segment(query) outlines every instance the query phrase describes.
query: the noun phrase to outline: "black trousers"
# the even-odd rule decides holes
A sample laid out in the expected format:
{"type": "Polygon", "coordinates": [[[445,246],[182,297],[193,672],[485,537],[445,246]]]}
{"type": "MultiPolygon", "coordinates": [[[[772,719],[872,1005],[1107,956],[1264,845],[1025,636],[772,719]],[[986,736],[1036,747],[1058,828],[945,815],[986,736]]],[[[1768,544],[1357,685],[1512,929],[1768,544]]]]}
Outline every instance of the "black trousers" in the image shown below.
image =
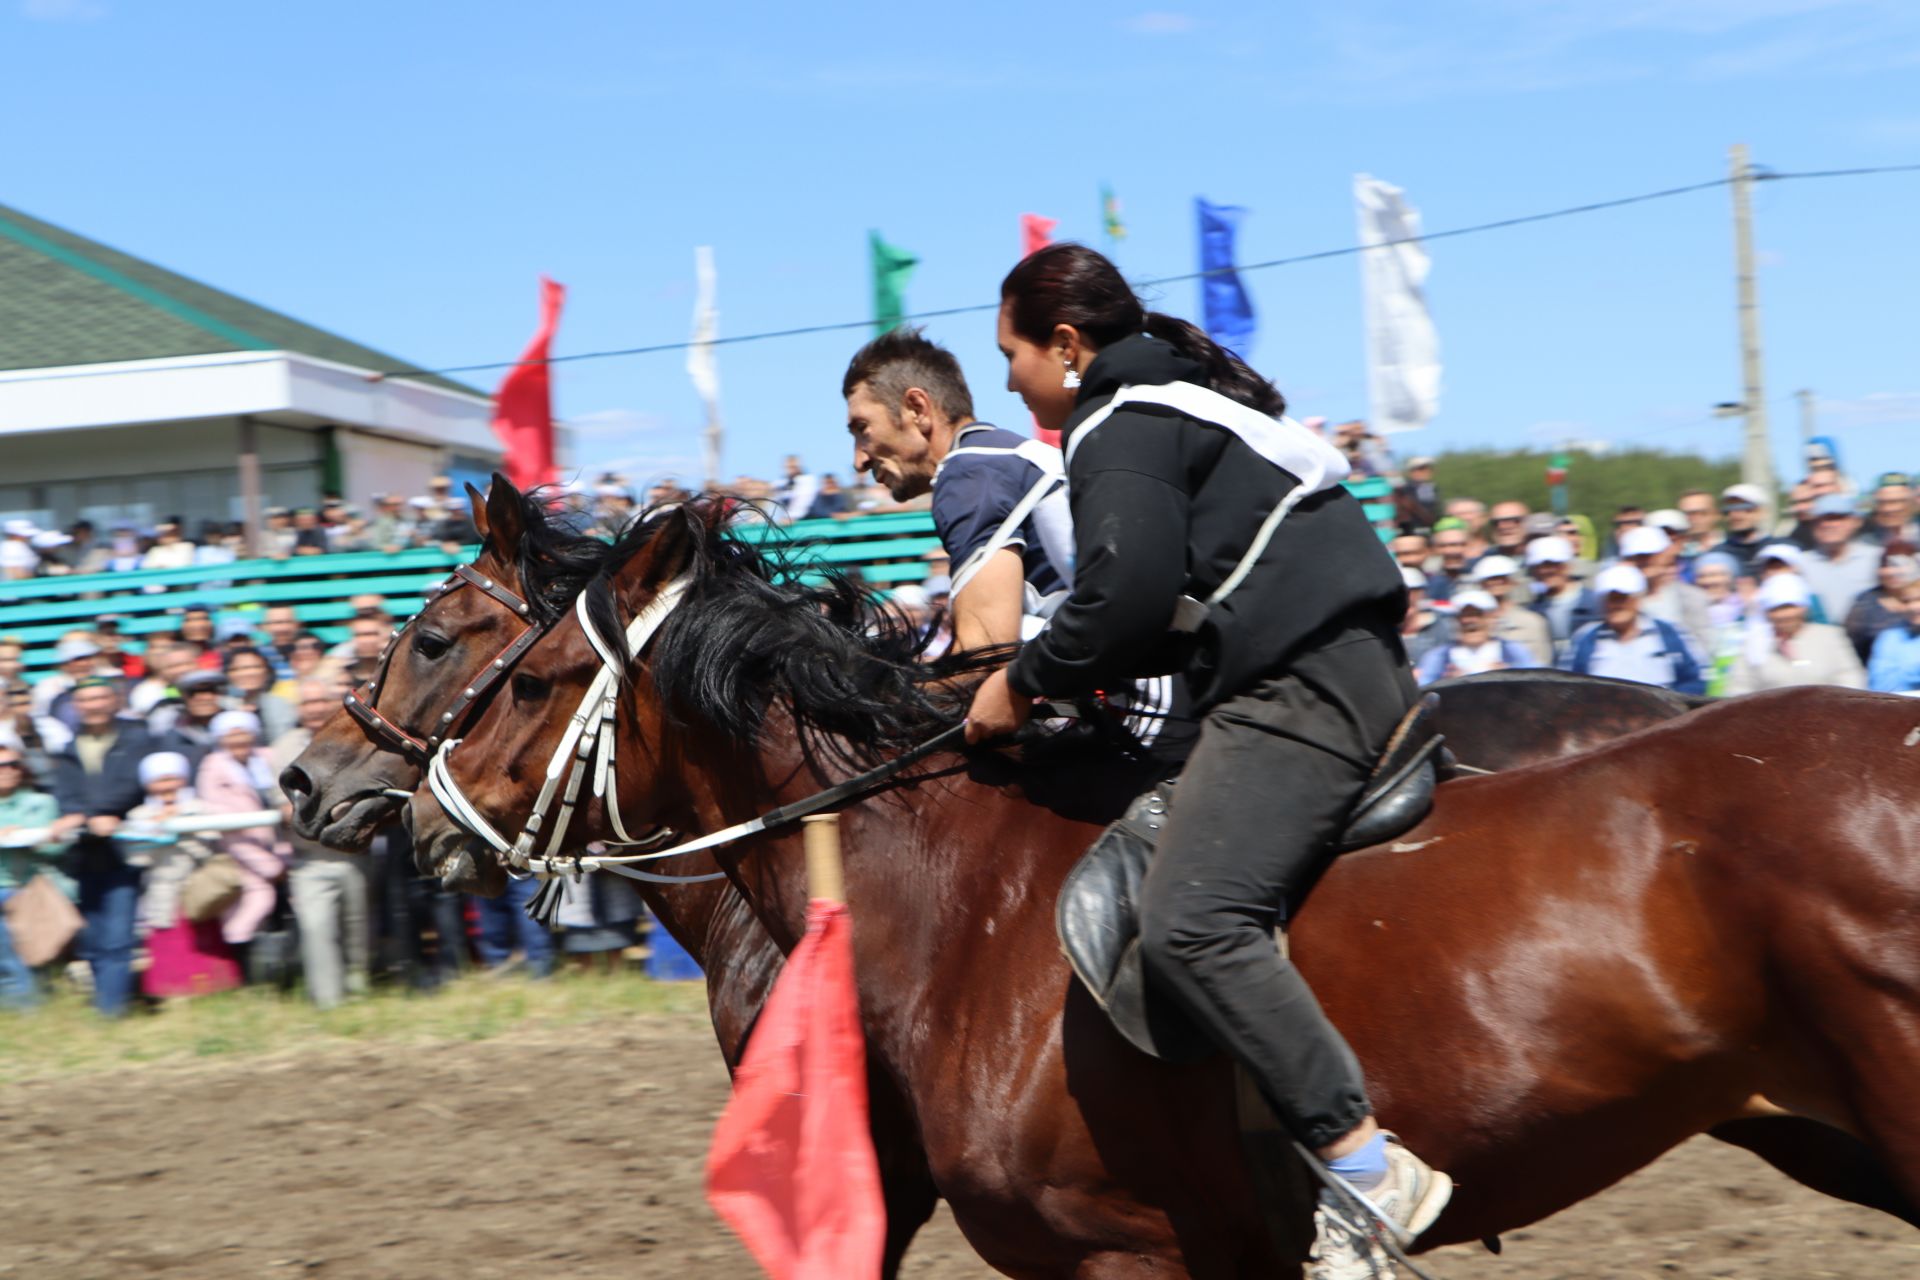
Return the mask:
{"type": "Polygon", "coordinates": [[[1398,637],[1363,628],[1341,634],[1297,659],[1284,674],[1260,683],[1209,711],[1176,792],[1144,889],[1141,916],[1142,957],[1151,980],[1253,1074],[1278,1116],[1301,1142],[1317,1150],[1344,1136],[1370,1112],[1358,1060],[1324,1014],[1298,971],[1279,952],[1272,933],[1319,872],[1393,730],[1416,697],[1398,637]]]}

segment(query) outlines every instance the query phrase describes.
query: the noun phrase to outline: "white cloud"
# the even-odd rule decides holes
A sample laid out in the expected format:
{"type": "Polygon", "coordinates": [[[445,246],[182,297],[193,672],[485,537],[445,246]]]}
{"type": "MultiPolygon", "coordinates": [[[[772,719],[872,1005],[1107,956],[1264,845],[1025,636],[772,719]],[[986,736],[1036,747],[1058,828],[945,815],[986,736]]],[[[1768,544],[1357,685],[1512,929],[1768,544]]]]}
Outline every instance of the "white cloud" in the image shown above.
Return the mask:
{"type": "Polygon", "coordinates": [[[51,22],[92,22],[106,18],[108,11],[106,5],[100,0],[22,0],[21,14],[29,20],[51,22]]]}
{"type": "Polygon", "coordinates": [[[1834,399],[1820,398],[1816,401],[1817,421],[1821,427],[1849,428],[1891,426],[1909,426],[1920,422],[1920,391],[1877,392],[1851,398],[1834,399]]]}
{"type": "Polygon", "coordinates": [[[1172,11],[1148,11],[1120,20],[1121,29],[1140,35],[1157,36],[1184,35],[1193,31],[1198,23],[1191,15],[1172,11]]]}

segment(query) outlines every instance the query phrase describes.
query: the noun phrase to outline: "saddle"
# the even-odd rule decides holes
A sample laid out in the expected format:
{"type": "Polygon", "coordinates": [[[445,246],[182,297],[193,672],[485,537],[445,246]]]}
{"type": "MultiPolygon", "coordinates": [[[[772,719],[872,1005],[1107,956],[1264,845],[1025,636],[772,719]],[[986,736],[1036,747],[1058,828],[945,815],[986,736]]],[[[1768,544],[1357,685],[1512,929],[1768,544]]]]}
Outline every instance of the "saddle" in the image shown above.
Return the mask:
{"type": "MultiPolygon", "coordinates": [[[[1139,896],[1172,802],[1177,780],[1167,780],[1135,799],[1121,818],[1109,826],[1065,878],[1056,905],[1056,928],[1063,949],[1077,976],[1124,1037],[1142,1051],[1170,1062],[1195,1061],[1214,1052],[1212,1044],[1181,1012],[1150,987],[1141,962],[1138,941],[1139,896]]],[[[1428,693],[1410,710],[1392,735],[1334,850],[1338,853],[1379,844],[1409,830],[1428,814],[1444,765],[1443,737],[1436,730],[1439,697],[1428,693]]]]}

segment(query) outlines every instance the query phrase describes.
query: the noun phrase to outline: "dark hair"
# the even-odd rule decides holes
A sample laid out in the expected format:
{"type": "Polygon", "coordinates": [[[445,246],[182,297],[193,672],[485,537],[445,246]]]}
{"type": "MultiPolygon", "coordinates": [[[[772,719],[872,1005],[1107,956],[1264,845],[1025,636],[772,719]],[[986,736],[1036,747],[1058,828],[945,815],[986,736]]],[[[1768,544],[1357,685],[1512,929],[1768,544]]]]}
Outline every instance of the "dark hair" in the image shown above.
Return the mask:
{"type": "Polygon", "coordinates": [[[222,659],[222,672],[230,676],[234,664],[246,656],[256,658],[265,665],[271,676],[273,669],[272,663],[260,649],[249,643],[226,650],[222,659]]]}
{"type": "Polygon", "coordinates": [[[892,413],[898,413],[907,390],[921,387],[948,418],[959,421],[973,418],[974,407],[969,388],[956,358],[942,346],[924,337],[919,328],[897,327],[868,342],[855,354],[842,380],[842,396],[849,396],[862,383],[892,413]]]}
{"type": "Polygon", "coordinates": [[[1277,416],[1285,411],[1285,399],[1274,385],[1189,322],[1144,308],[1114,264],[1098,252],[1077,243],[1065,242],[1048,246],[1023,259],[1002,281],[1001,300],[1011,304],[1010,319],[1014,331],[1031,342],[1049,344],[1055,327],[1063,323],[1077,329],[1095,348],[1103,348],[1131,335],[1144,333],[1168,343],[1180,354],[1201,364],[1209,388],[1261,412],[1277,416]]]}

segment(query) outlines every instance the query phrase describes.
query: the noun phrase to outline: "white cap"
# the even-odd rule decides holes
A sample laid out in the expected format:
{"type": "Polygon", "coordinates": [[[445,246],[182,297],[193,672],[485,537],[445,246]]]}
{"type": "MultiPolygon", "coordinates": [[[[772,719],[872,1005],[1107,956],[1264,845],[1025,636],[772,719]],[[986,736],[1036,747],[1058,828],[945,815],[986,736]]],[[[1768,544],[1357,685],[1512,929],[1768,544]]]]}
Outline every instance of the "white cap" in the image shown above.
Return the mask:
{"type": "Polygon", "coordinates": [[[1762,547],[1754,559],[1756,563],[1772,560],[1778,560],[1798,570],[1803,563],[1804,553],[1796,544],[1780,542],[1768,544],[1762,547]]]}
{"type": "Polygon", "coordinates": [[[30,538],[40,531],[30,520],[16,518],[8,520],[0,528],[6,535],[24,538],[30,538]]]}
{"type": "Polygon", "coordinates": [[[1671,540],[1664,530],[1647,525],[1630,528],[1622,534],[1619,543],[1620,554],[1624,557],[1659,554],[1670,548],[1671,540]]]}
{"type": "Polygon", "coordinates": [[[1763,489],[1756,485],[1742,483],[1730,486],[1723,490],[1720,496],[1723,503],[1729,501],[1742,502],[1760,508],[1768,505],[1767,495],[1763,489]]]}
{"type": "Polygon", "coordinates": [[[262,725],[258,716],[247,710],[226,710],[214,716],[209,725],[209,733],[217,741],[229,733],[241,731],[249,732],[257,741],[262,735],[262,725]]]}
{"type": "Polygon", "coordinates": [[[1474,608],[1486,613],[1497,611],[1498,605],[1493,596],[1483,590],[1470,589],[1454,593],[1449,602],[1454,612],[1458,613],[1468,608],[1474,608]]]}
{"type": "Polygon", "coordinates": [[[60,664],[77,659],[96,657],[102,652],[101,648],[91,640],[81,639],[74,639],[60,642],[56,648],[56,659],[60,664]]]}
{"type": "Polygon", "coordinates": [[[1505,555],[1491,554],[1481,558],[1470,571],[1471,578],[1475,581],[1483,581],[1495,577],[1512,577],[1518,574],[1519,567],[1513,559],[1505,555]]]}
{"type": "Polygon", "coordinates": [[[160,777],[178,777],[186,779],[191,777],[191,768],[186,756],[178,752],[160,751],[146,755],[140,761],[138,768],[139,780],[143,786],[149,786],[160,777]]]}
{"type": "Polygon", "coordinates": [[[1808,607],[1812,598],[1807,583],[1797,574],[1776,574],[1760,584],[1757,594],[1758,602],[1764,610],[1770,611],[1776,608],[1789,606],[1808,607]]]}
{"type": "Polygon", "coordinates": [[[425,510],[436,506],[434,498],[423,496],[416,496],[408,500],[409,505],[416,509],[425,510]]]}
{"type": "Polygon", "coordinates": [[[1645,525],[1665,530],[1671,533],[1686,533],[1690,527],[1687,517],[1679,509],[1668,508],[1656,510],[1645,518],[1645,525]]]}
{"type": "Polygon", "coordinates": [[[1535,539],[1526,545],[1526,562],[1529,567],[1547,563],[1569,563],[1575,558],[1575,549],[1569,540],[1556,534],[1535,539]]]}
{"type": "Polygon", "coordinates": [[[930,599],[925,588],[916,584],[905,584],[891,591],[890,601],[904,609],[923,609],[929,607],[930,599]]]}
{"type": "Polygon", "coordinates": [[[1428,584],[1427,575],[1419,569],[1406,566],[1401,566],[1401,574],[1405,587],[1409,590],[1424,590],[1428,584]]]}
{"type": "Polygon", "coordinates": [[[1592,588],[1597,595],[1622,594],[1637,596],[1644,595],[1647,590],[1647,584],[1644,574],[1636,567],[1626,564],[1615,564],[1603,570],[1595,577],[1592,588]]]}

